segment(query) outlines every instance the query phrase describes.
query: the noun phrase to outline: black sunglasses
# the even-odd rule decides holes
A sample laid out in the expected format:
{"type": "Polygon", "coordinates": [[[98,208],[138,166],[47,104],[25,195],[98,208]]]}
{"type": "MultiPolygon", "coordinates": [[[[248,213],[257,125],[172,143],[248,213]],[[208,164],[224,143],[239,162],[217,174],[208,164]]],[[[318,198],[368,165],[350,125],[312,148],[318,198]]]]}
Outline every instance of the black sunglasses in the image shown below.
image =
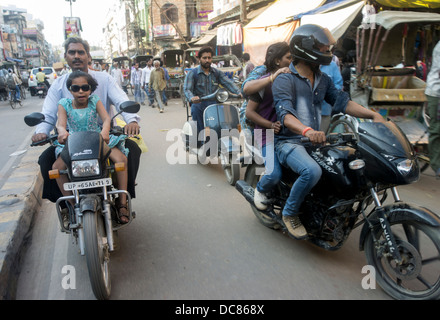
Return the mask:
{"type": "Polygon", "coordinates": [[[80,90],[80,89],[84,92],[91,90],[91,86],[88,84],[80,86],[78,85],[72,85],[70,86],[70,90],[73,92],[79,92],[80,90]]]}

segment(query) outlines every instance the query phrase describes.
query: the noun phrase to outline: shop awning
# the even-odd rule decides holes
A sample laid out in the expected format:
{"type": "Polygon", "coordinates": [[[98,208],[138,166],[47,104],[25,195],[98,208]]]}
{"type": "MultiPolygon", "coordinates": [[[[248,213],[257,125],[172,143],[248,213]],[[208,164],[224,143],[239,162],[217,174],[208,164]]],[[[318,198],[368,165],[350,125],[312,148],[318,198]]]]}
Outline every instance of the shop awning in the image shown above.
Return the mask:
{"type": "Polygon", "coordinates": [[[336,0],[334,1],[326,4],[319,7],[313,9],[309,11],[298,14],[292,17],[293,20],[297,20],[303,17],[303,16],[310,15],[326,13],[334,10],[338,10],[348,6],[353,5],[357,3],[364,2],[363,0],[336,0]]]}
{"type": "Polygon", "coordinates": [[[430,9],[440,8],[440,1],[438,0],[376,0],[376,2],[383,6],[399,8],[432,8],[430,9]]]}
{"type": "Polygon", "coordinates": [[[351,1],[351,3],[355,2],[355,3],[347,7],[342,8],[338,10],[327,12],[329,13],[321,13],[308,15],[308,14],[301,16],[301,25],[308,24],[316,24],[326,28],[332,33],[333,37],[337,40],[342,36],[362,9],[364,5],[364,1],[351,1]]]}
{"type": "Polygon", "coordinates": [[[204,34],[200,39],[195,42],[194,41],[194,45],[200,46],[202,45],[206,45],[212,40],[216,37],[216,34],[204,34]]]}
{"type": "Polygon", "coordinates": [[[255,65],[259,65],[263,64],[268,46],[276,42],[283,41],[288,42],[295,28],[299,25],[299,21],[292,20],[292,16],[300,13],[309,11],[323,4],[326,1],[320,0],[278,0],[270,6],[263,12],[254,19],[243,28],[244,51],[250,54],[251,60],[255,65]]]}
{"type": "Polygon", "coordinates": [[[7,61],[11,61],[20,63],[24,61],[22,60],[8,57],[7,58],[6,57],[7,61]]]}
{"type": "Polygon", "coordinates": [[[415,23],[419,22],[428,24],[431,22],[440,22],[440,14],[434,13],[425,12],[403,11],[382,11],[372,17],[371,21],[382,26],[383,28],[387,29],[391,29],[398,24],[403,23],[415,23]]]}

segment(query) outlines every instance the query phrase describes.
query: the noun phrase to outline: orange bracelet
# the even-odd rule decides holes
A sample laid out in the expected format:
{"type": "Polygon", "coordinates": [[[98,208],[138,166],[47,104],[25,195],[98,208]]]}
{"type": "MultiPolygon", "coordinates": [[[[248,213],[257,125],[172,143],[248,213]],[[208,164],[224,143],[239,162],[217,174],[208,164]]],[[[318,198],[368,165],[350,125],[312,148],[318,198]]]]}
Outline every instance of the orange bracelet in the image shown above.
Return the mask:
{"type": "Polygon", "coordinates": [[[314,130],[310,127],[306,127],[302,132],[302,136],[306,136],[304,135],[310,130],[314,130]]]}

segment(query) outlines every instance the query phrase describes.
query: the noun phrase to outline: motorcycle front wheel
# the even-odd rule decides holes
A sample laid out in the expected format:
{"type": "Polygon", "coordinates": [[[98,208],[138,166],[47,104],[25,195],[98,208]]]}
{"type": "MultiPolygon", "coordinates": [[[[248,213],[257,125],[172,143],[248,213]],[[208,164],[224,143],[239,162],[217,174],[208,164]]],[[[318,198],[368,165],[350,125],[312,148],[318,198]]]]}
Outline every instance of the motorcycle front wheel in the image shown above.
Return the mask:
{"type": "Polygon", "coordinates": [[[87,211],[83,213],[83,222],[85,246],[85,253],[92,289],[96,298],[99,300],[106,300],[110,297],[111,289],[111,285],[109,267],[109,248],[106,240],[106,234],[104,220],[104,216],[99,212],[87,211]]]}
{"type": "Polygon", "coordinates": [[[375,268],[375,272],[377,283],[391,296],[396,299],[407,300],[432,300],[440,298],[440,232],[439,228],[435,228],[415,221],[400,221],[391,224],[391,229],[396,241],[399,252],[402,258],[402,263],[396,263],[392,257],[388,253],[385,236],[381,227],[379,225],[375,230],[375,237],[378,241],[378,245],[374,243],[373,236],[371,232],[367,236],[365,244],[365,252],[368,263],[375,268]]]}

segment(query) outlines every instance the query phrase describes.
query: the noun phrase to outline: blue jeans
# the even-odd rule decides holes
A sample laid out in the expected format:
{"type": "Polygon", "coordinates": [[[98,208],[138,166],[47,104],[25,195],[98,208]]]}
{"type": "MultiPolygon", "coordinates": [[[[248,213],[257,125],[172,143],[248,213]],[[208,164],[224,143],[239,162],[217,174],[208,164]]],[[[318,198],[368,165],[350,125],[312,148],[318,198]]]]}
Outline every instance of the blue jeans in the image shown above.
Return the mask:
{"type": "Polygon", "coordinates": [[[15,98],[16,100],[20,100],[20,92],[21,94],[20,90],[20,86],[18,85],[16,85],[15,90],[15,94],[16,94],[15,98]]]}
{"type": "Polygon", "coordinates": [[[216,102],[211,100],[212,101],[203,101],[199,103],[193,103],[191,106],[191,114],[192,120],[197,122],[197,138],[199,134],[204,128],[204,122],[203,113],[204,111],[207,107],[216,102]]]}
{"type": "Polygon", "coordinates": [[[264,157],[266,170],[265,174],[261,178],[257,184],[256,189],[261,193],[267,194],[276,186],[281,179],[282,175],[282,171],[281,166],[278,160],[278,157],[274,149],[274,145],[272,142],[271,144],[267,144],[262,147],[262,156],[264,157]]]}
{"type": "Polygon", "coordinates": [[[153,89],[149,89],[148,83],[146,86],[145,84],[144,90],[148,98],[149,102],[149,103],[151,106],[154,102],[154,95],[155,97],[154,91],[153,89]]]}
{"type": "Polygon", "coordinates": [[[322,173],[321,167],[318,164],[307,152],[303,145],[286,142],[278,142],[276,146],[276,150],[280,163],[300,175],[298,179],[294,182],[282,213],[284,215],[288,215],[293,216],[298,214],[302,203],[305,197],[318,182],[321,177],[322,173]]]}
{"type": "Polygon", "coordinates": [[[134,87],[134,93],[135,101],[138,102],[142,103],[143,101],[142,97],[141,88],[140,84],[135,84],[134,87]]]}

